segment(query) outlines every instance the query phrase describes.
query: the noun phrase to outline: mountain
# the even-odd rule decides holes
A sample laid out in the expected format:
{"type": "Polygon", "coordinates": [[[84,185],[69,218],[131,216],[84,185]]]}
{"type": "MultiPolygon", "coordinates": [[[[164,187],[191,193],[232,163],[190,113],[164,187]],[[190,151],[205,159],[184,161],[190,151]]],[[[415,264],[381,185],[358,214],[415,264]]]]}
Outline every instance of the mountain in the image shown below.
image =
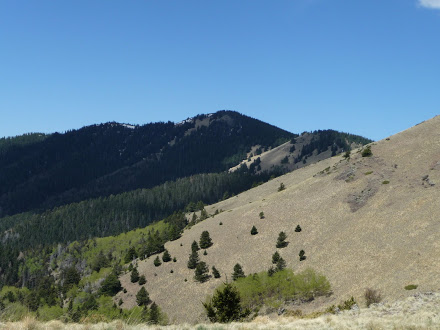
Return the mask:
{"type": "Polygon", "coordinates": [[[0,148],[0,217],[36,209],[42,210],[95,197],[105,196],[139,188],[150,188],[168,181],[200,173],[221,172],[236,164],[243,159],[252,146],[257,144],[265,148],[275,147],[295,136],[291,133],[257,120],[232,111],[220,111],[214,114],[197,116],[178,123],[153,123],[141,126],[113,123],[89,126],[62,134],[56,133],[24,143],[18,143],[23,137],[1,141],[6,147],[0,148]]]}
{"type": "MultiPolygon", "coordinates": [[[[188,233],[200,227],[194,219],[205,220],[211,216],[225,217],[225,209],[235,218],[234,209],[228,206],[230,201],[242,201],[243,191],[257,191],[280,175],[315,163],[324,164],[327,158],[344,152],[346,157],[351,149],[372,142],[366,138],[330,130],[323,130],[300,134],[294,134],[232,111],[220,111],[214,114],[201,115],[176,123],[154,123],[141,126],[113,123],[90,126],[60,134],[43,135],[38,133],[0,140],[0,280],[0,285],[13,285],[0,292],[0,302],[15,303],[7,295],[21,296],[19,306],[43,313],[46,309],[72,302],[83,314],[88,314],[84,299],[105,299],[97,305],[113,304],[110,298],[101,293],[101,285],[110,272],[115,283],[116,275],[127,270],[132,259],[144,270],[142,260],[162,253],[169,242],[185,241],[188,233]],[[219,202],[223,208],[204,207],[219,202]]],[[[134,306],[133,289],[123,276],[121,280],[130,293],[120,301],[124,308],[134,306]]],[[[155,296],[161,307],[174,317],[163,297],[155,296]]],[[[187,264],[185,258],[180,256],[173,265],[180,267],[187,264]]],[[[235,244],[227,234],[222,239],[225,244],[235,244]]],[[[136,309],[131,308],[127,312],[117,311],[127,317],[136,309]]],[[[225,272],[223,261],[219,259],[220,271],[225,272]]],[[[66,314],[62,307],[57,307],[57,313],[66,314]]]]}
{"type": "MultiPolygon", "coordinates": [[[[285,305],[288,309],[306,312],[322,310],[333,304],[337,304],[353,296],[360,304],[364,304],[363,294],[366,288],[378,289],[387,301],[400,299],[415,293],[404,288],[410,285],[422,291],[438,290],[438,283],[440,227],[438,202],[440,198],[440,115],[432,119],[391,137],[352,151],[349,158],[338,156],[324,160],[284,175],[243,193],[205,208],[209,214],[221,212],[185,230],[181,238],[165,244],[165,248],[178,261],[155,267],[152,257],[136,261],[139,272],[148,279],[146,286],[152,300],[158,303],[176,323],[204,321],[206,317],[201,302],[231,275],[235,264],[240,262],[245,273],[250,274],[267,270],[271,265],[271,257],[276,249],[296,273],[310,267],[325,275],[330,281],[333,294],[302,305],[285,305]],[[212,278],[203,284],[193,281],[194,271],[186,267],[193,240],[198,241],[203,231],[208,231],[213,243],[206,255],[200,254],[200,259],[210,267],[215,266],[223,276],[218,279],[212,278]],[[288,246],[279,250],[275,247],[280,230],[287,234],[288,246]],[[299,261],[299,250],[305,250],[306,260],[299,261]],[[258,235],[250,235],[252,225],[258,229],[258,235]],[[298,224],[302,229],[301,233],[294,230],[298,224]],[[285,190],[278,191],[282,182],[285,190]],[[260,218],[259,213],[264,211],[264,219],[260,218]]],[[[116,298],[124,301],[123,307],[132,307],[139,284],[129,282],[129,273],[121,276],[121,282],[128,293],[119,292],[116,298]]]]}

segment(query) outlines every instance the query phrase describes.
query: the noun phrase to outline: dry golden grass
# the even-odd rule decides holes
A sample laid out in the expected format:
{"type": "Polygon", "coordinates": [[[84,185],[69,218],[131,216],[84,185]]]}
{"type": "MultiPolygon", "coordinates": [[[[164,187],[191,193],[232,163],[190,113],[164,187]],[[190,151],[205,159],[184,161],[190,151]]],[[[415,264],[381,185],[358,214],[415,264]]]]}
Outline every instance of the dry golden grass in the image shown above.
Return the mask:
{"type": "MultiPolygon", "coordinates": [[[[373,157],[364,158],[354,151],[349,162],[338,156],[300,169],[237,196],[208,207],[208,212],[212,215],[217,208],[225,211],[188,229],[180,239],[166,244],[166,248],[177,261],[154,267],[152,258],[138,262],[139,272],[147,277],[146,287],[152,300],[158,303],[168,315],[171,323],[194,323],[207,322],[201,302],[228,276],[237,262],[241,264],[246,274],[267,270],[271,265],[271,256],[276,251],[275,242],[280,231],[287,232],[289,245],[279,252],[294,272],[310,267],[326,275],[332,285],[334,293],[330,298],[318,300],[299,307],[303,313],[310,313],[354,296],[357,301],[363,303],[362,294],[367,287],[381,291],[385,299],[401,299],[414,293],[403,289],[407,284],[418,284],[418,290],[431,291],[440,288],[440,157],[440,116],[384,140],[372,144],[373,157]],[[208,249],[208,256],[200,255],[201,259],[221,272],[223,278],[210,280],[202,284],[193,281],[194,272],[186,267],[192,241],[198,241],[203,230],[208,230],[215,244],[208,249]],[[307,260],[299,263],[298,252],[305,249],[307,260]],[[422,179],[426,175],[437,185],[432,186],[422,179]],[[250,231],[254,224],[260,234],[252,236],[250,231]],[[287,187],[284,191],[276,192],[281,182],[287,187]],[[295,233],[294,228],[300,223],[302,233],[295,233]],[[258,216],[262,210],[266,216],[264,220],[258,216]],[[390,184],[382,184],[386,179],[390,184]]],[[[131,283],[128,274],[121,277],[122,285],[128,290],[126,294],[120,293],[115,299],[123,298],[125,308],[134,306],[139,285],[131,283]]],[[[374,322],[367,327],[375,328],[374,322]]]]}
{"type": "Polygon", "coordinates": [[[336,330],[361,329],[394,329],[440,329],[440,292],[432,293],[419,293],[397,302],[376,304],[370,307],[357,310],[346,311],[336,315],[328,314],[312,319],[306,319],[278,316],[256,318],[253,322],[224,324],[172,325],[163,327],[143,325],[128,325],[120,321],[116,321],[112,323],[85,324],[65,324],[58,321],[53,321],[46,323],[40,323],[31,318],[27,318],[22,322],[0,324],[0,329],[23,330],[27,329],[46,330],[56,330],[71,329],[84,330],[88,329],[93,330],[109,329],[120,330],[163,329],[173,330],[188,329],[226,329],[236,330],[253,329],[332,329],[336,330]]]}

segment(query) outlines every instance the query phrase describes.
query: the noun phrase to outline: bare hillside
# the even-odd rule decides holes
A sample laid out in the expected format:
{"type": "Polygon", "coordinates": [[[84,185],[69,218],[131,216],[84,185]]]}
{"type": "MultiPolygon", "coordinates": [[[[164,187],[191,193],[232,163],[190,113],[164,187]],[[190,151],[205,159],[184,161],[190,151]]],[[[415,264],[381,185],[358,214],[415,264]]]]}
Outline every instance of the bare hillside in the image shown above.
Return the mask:
{"type": "MultiPolygon", "coordinates": [[[[139,272],[147,277],[146,288],[151,298],[161,306],[173,322],[196,322],[206,320],[201,302],[232,272],[233,267],[238,261],[247,274],[269,269],[279,231],[286,231],[289,245],[279,251],[289,267],[297,271],[311,267],[324,274],[330,281],[334,293],[330,298],[318,300],[301,308],[308,310],[319,309],[353,296],[359,301],[366,287],[380,290],[387,300],[397,299],[415,293],[404,289],[407,284],[417,284],[420,291],[437,290],[440,285],[440,115],[430,120],[384,140],[371,144],[372,157],[362,157],[360,152],[353,151],[350,160],[337,156],[297,170],[237,196],[208,207],[208,213],[213,214],[217,209],[223,212],[196,225],[186,231],[180,239],[166,244],[166,248],[178,261],[165,263],[158,267],[153,266],[153,258],[138,262],[139,272]],[[202,284],[193,281],[194,271],[186,267],[192,241],[198,241],[203,230],[208,230],[215,244],[207,250],[208,255],[199,255],[210,267],[214,265],[223,274],[221,279],[212,279],[202,284]],[[298,254],[302,248],[308,258],[300,263],[298,254]],[[252,237],[250,231],[254,224],[260,233],[252,237]],[[286,187],[285,191],[277,192],[281,181],[286,187]],[[302,232],[294,233],[298,223],[302,228],[302,232]],[[266,215],[264,219],[258,218],[261,211],[266,215]]],[[[137,283],[131,284],[127,273],[120,279],[129,292],[116,296],[124,300],[123,308],[135,305],[135,295],[140,287],[137,283]]]]}

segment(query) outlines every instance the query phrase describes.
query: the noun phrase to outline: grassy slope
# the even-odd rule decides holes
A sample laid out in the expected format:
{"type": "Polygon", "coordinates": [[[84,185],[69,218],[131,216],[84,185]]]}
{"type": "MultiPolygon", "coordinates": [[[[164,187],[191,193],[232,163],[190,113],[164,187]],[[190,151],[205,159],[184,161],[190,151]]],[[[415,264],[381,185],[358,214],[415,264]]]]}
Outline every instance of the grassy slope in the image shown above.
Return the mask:
{"type": "MultiPolygon", "coordinates": [[[[290,244],[280,251],[288,266],[297,271],[309,266],[326,275],[332,285],[334,295],[326,300],[318,300],[303,308],[305,312],[322,308],[353,296],[359,301],[366,286],[381,290],[386,298],[396,299],[409,294],[403,287],[410,283],[419,284],[419,290],[430,290],[438,287],[440,260],[438,256],[440,232],[438,201],[440,197],[440,128],[440,116],[427,122],[372,145],[373,157],[363,159],[359,153],[353,152],[349,163],[339,156],[315,164],[278,178],[238,196],[208,207],[208,212],[212,214],[216,208],[226,211],[199,224],[184,233],[183,237],[176,241],[167,243],[166,247],[177,260],[154,268],[153,257],[139,263],[139,271],[147,277],[146,289],[150,292],[150,297],[160,305],[173,322],[196,322],[204,319],[204,313],[200,302],[231,274],[234,264],[239,262],[247,274],[268,269],[271,264],[271,256],[275,251],[275,242],[281,229],[287,233],[290,244]],[[192,278],[194,273],[186,267],[192,240],[198,240],[203,230],[209,230],[214,243],[207,256],[199,255],[210,266],[215,265],[223,275],[221,279],[213,279],[203,284],[195,283],[192,278]],[[305,249],[307,260],[300,263],[298,259],[299,249],[305,249]],[[435,186],[427,186],[421,178],[428,173],[435,186]],[[257,227],[259,234],[255,236],[249,235],[252,224],[257,227]],[[286,185],[286,191],[276,192],[281,181],[286,185]],[[300,234],[293,231],[298,223],[304,229],[300,234]],[[259,211],[264,211],[266,218],[262,220],[258,218],[259,211]],[[386,179],[391,183],[382,184],[386,179]]],[[[140,285],[130,283],[128,274],[120,279],[129,292],[117,296],[124,298],[124,307],[134,306],[134,297],[140,285]]]]}

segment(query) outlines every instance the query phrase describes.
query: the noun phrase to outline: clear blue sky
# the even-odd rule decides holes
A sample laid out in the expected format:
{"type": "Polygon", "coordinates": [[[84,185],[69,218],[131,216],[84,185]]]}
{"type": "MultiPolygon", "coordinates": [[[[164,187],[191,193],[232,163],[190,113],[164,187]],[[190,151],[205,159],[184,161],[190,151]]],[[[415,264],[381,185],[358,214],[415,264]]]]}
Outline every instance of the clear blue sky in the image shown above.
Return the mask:
{"type": "Polygon", "coordinates": [[[179,121],[194,115],[225,109],[235,110],[296,133],[309,130],[330,128],[363,135],[378,140],[405,129],[440,113],[440,0],[232,0],[208,0],[78,1],[25,1],[5,0],[0,3],[0,136],[11,136],[29,132],[61,132],[86,125],[110,121],[137,124],[159,121],[179,121]]]}

